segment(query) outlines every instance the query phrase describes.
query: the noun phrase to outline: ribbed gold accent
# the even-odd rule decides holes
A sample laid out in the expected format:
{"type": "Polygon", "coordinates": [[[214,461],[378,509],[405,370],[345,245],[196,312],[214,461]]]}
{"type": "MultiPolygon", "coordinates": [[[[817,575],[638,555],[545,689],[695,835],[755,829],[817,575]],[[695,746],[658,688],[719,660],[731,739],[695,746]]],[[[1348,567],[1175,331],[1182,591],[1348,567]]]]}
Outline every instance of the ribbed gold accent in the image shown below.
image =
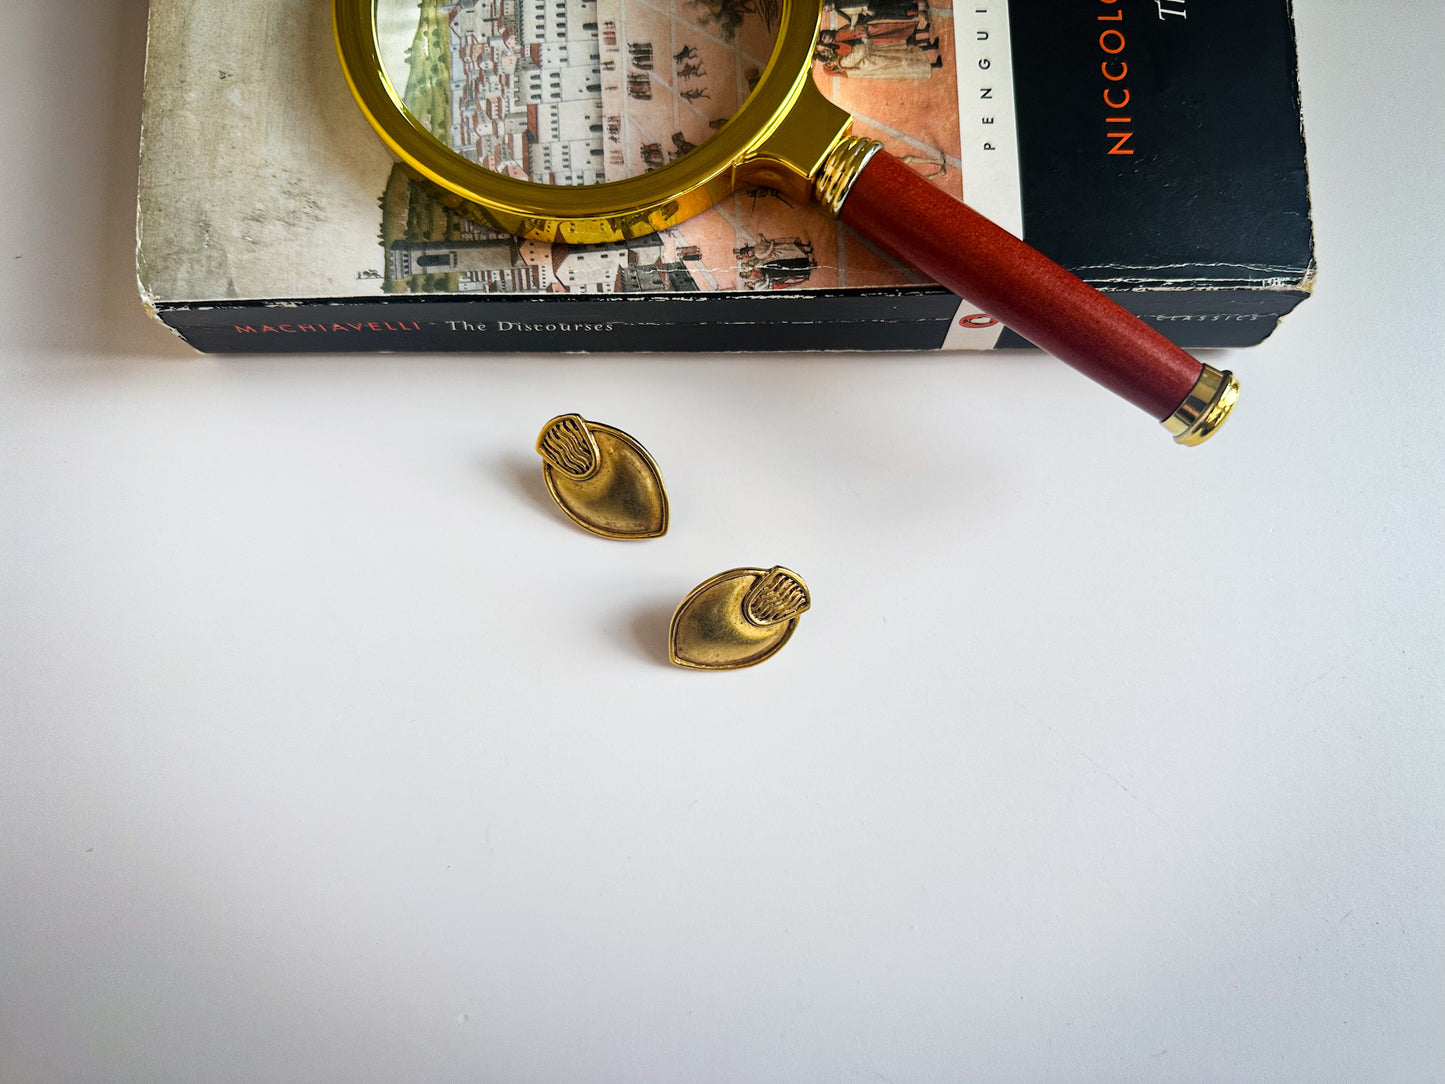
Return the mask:
{"type": "Polygon", "coordinates": [[[1197,446],[1210,437],[1228,417],[1238,397],[1240,385],[1231,372],[1217,370],[1204,364],[1201,374],[1191,390],[1172,415],[1161,423],[1173,436],[1176,443],[1188,446],[1197,446]]]}
{"type": "Polygon", "coordinates": [[[575,480],[586,480],[598,471],[600,463],[600,453],[595,439],[588,429],[585,419],[575,413],[556,417],[545,426],[537,441],[536,450],[554,469],[575,480]]]}
{"type": "Polygon", "coordinates": [[[881,147],[881,143],[861,137],[847,136],[838,142],[826,159],[815,183],[816,200],[831,217],[837,217],[854,183],[871,158],[881,147]]]}
{"type": "Polygon", "coordinates": [[[810,608],[810,597],[805,583],[795,573],[776,565],[744,596],[742,609],[744,617],[751,623],[760,627],[768,627],[793,618],[810,608]]]}

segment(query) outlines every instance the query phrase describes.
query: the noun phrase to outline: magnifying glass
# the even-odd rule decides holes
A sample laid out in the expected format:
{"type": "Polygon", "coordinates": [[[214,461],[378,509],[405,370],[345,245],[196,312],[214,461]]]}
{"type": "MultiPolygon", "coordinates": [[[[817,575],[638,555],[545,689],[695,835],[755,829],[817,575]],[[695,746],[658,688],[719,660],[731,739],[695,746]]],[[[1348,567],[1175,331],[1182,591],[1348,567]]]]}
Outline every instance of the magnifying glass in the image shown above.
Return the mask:
{"type": "MultiPolygon", "coordinates": [[[[624,241],[673,227],[743,188],[770,188],[797,202],[814,205],[1152,416],[1182,445],[1202,444],[1227,417],[1239,393],[1233,374],[1204,365],[1134,316],[1017,238],[932,185],[873,141],[850,134],[852,117],[824,97],[811,78],[823,13],[820,0],[333,0],[334,29],[341,62],[354,96],[373,128],[408,171],[445,205],[499,231],[527,239],[581,245],[624,241]]],[[[853,44],[863,61],[882,48],[862,36],[853,44]]]]}

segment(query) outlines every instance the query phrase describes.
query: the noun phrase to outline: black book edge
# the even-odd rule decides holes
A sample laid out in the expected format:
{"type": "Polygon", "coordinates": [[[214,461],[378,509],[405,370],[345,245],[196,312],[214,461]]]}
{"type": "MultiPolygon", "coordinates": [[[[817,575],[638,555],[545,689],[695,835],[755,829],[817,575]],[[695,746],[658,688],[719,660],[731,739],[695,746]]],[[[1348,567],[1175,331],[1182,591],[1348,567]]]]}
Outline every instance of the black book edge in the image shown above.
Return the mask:
{"type": "MultiPolygon", "coordinates": [[[[162,302],[151,306],[156,315],[193,347],[205,353],[398,352],[560,352],[929,351],[940,349],[959,302],[939,287],[760,295],[494,295],[278,301],[162,302]]],[[[1186,349],[1251,346],[1263,341],[1309,291],[1307,287],[1213,286],[1165,290],[1110,290],[1108,295],[1186,349]]],[[[1006,331],[997,348],[1029,348],[1023,338],[1006,331]]]]}

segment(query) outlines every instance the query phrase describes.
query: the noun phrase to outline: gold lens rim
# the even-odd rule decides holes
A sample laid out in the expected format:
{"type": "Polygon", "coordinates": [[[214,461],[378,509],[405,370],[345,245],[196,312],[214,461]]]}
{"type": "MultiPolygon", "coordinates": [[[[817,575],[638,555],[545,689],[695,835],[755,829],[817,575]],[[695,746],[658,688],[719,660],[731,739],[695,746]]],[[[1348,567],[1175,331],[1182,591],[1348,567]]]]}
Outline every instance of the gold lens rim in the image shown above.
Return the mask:
{"type": "Polygon", "coordinates": [[[811,64],[822,3],[782,0],[779,29],[773,53],[755,89],[738,112],[711,139],[673,163],[639,177],[588,186],[553,186],[504,176],[473,163],[437,140],[406,107],[385,71],[376,38],[375,0],[333,0],[333,20],[336,45],[346,79],[365,117],[394,155],[416,176],[442,190],[500,230],[536,240],[586,244],[621,240],[662,230],[706,209],[735,190],[737,167],[754,156],[784,120],[792,106],[811,84],[811,64]]]}

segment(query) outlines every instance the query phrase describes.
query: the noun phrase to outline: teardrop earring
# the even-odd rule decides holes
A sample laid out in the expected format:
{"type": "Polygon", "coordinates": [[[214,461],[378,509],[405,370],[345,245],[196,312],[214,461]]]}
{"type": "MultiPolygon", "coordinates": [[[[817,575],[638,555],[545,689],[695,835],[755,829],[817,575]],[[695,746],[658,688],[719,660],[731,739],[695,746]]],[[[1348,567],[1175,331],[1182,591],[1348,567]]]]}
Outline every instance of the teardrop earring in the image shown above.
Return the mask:
{"type": "Polygon", "coordinates": [[[715,670],[736,669],[759,664],[780,650],[793,634],[801,614],[810,608],[811,598],[806,583],[795,573],[779,565],[770,569],[738,568],[714,576],[690,592],[675,612],[669,632],[669,657],[674,664],[692,669],[715,670]]]}
{"type": "Polygon", "coordinates": [[[669,513],[667,494],[657,465],[640,443],[619,429],[587,420],[575,413],[558,416],[547,423],[538,438],[536,450],[543,457],[543,478],[554,501],[569,518],[591,533],[610,539],[642,539],[662,536],[667,532],[669,513]]]}

